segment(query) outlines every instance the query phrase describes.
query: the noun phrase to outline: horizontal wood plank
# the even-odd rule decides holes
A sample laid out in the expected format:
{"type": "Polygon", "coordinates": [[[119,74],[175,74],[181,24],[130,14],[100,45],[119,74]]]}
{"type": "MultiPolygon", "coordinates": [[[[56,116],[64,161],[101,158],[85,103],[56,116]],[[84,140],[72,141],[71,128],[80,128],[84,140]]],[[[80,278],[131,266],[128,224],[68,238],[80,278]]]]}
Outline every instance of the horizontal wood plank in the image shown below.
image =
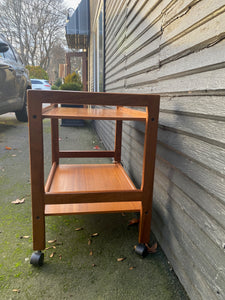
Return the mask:
{"type": "Polygon", "coordinates": [[[146,119],[147,114],[144,112],[136,110],[121,110],[111,109],[81,108],[55,107],[43,113],[42,116],[45,118],[57,118],[78,119],[94,119],[99,120],[97,119],[106,120],[132,120],[145,121],[146,119]]]}
{"type": "Polygon", "coordinates": [[[78,150],[71,151],[69,150],[59,151],[59,157],[62,158],[90,158],[97,157],[95,158],[102,157],[114,157],[114,151],[82,151],[82,152],[78,150]]]}
{"type": "Polygon", "coordinates": [[[54,103],[58,104],[89,105],[99,105],[122,106],[145,106],[152,105],[152,106],[156,105],[157,106],[160,98],[159,95],[141,94],[135,94],[129,93],[125,94],[117,93],[84,92],[72,91],[59,91],[53,90],[49,91],[41,90],[28,90],[28,107],[30,102],[38,102],[38,105],[42,105],[42,103],[50,103],[50,104],[54,103]]]}
{"type": "Polygon", "coordinates": [[[45,215],[49,216],[52,215],[60,215],[81,214],[90,214],[109,213],[130,212],[139,212],[141,209],[141,202],[137,201],[138,202],[119,202],[113,203],[115,202],[99,203],[90,203],[68,204],[59,204],[45,205],[45,215]]]}

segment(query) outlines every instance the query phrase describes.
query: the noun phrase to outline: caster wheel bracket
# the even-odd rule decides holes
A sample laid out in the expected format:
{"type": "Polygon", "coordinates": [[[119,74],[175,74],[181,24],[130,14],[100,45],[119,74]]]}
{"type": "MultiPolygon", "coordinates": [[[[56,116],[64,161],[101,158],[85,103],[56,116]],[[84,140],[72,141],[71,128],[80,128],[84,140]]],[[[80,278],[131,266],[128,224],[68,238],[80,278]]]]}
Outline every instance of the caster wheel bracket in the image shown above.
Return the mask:
{"type": "Polygon", "coordinates": [[[36,251],[38,252],[34,252],[31,257],[30,261],[30,265],[31,264],[35,266],[42,266],[44,262],[44,253],[40,252],[42,251],[36,251]]]}

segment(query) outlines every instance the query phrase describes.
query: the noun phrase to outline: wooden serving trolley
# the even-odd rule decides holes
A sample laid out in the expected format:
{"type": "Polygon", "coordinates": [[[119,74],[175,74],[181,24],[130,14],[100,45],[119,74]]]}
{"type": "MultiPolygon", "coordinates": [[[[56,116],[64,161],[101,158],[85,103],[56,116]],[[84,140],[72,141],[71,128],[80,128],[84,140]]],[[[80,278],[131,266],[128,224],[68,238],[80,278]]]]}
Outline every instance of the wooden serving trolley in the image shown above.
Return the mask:
{"type": "Polygon", "coordinates": [[[139,244],[136,248],[136,252],[142,255],[146,252],[145,243],[149,243],[152,207],[153,184],[159,108],[159,95],[102,93],[63,91],[42,91],[28,90],[29,132],[32,205],[33,231],[33,249],[37,252],[33,252],[30,263],[34,265],[43,265],[44,255],[41,250],[45,249],[45,216],[52,216],[74,214],[106,213],[129,212],[140,212],[139,237],[139,244]],[[58,119],[115,120],[115,149],[108,151],[63,151],[59,149],[58,119]],[[142,184],[140,190],[136,188],[121,164],[122,124],[123,120],[128,120],[145,122],[145,141],[143,159],[142,184]],[[46,183],[44,183],[43,129],[42,121],[46,118],[51,119],[52,166],[46,183]],[[60,158],[69,158],[72,157],[112,157],[115,161],[111,164],[60,164],[60,158]],[[68,107],[61,107],[60,104],[77,105],[84,105],[84,108],[68,107]],[[144,107],[145,110],[132,109],[128,107],[144,107]],[[44,103],[49,104],[43,108],[44,103]]]}

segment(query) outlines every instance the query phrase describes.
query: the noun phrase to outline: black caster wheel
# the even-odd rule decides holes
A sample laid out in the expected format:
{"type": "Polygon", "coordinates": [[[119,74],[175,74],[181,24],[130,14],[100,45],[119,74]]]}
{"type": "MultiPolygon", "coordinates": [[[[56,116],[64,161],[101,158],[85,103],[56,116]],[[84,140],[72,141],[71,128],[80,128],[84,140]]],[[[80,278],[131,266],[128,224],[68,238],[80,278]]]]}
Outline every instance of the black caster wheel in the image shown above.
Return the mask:
{"type": "Polygon", "coordinates": [[[30,261],[30,265],[31,264],[35,266],[42,266],[44,262],[44,253],[40,252],[42,251],[36,251],[38,252],[34,252],[31,257],[30,261]]]}
{"type": "Polygon", "coordinates": [[[147,256],[148,252],[148,251],[147,247],[143,244],[139,244],[134,247],[136,254],[137,254],[143,257],[147,256]]]}

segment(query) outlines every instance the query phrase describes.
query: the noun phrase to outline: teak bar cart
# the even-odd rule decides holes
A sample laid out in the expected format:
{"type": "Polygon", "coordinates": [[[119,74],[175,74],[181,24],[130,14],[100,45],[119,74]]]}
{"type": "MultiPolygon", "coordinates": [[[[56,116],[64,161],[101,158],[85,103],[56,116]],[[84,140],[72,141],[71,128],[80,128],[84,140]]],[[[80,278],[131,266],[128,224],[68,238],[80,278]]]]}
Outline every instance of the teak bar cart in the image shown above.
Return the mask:
{"type": "Polygon", "coordinates": [[[33,231],[33,249],[37,251],[32,254],[30,263],[36,265],[43,265],[44,255],[41,250],[45,249],[45,216],[52,216],[74,214],[107,213],[128,212],[140,212],[139,235],[139,244],[136,248],[136,252],[142,255],[146,252],[145,243],[149,243],[152,207],[153,184],[159,108],[159,95],[102,93],[63,91],[42,91],[28,90],[29,131],[32,205],[33,231]],[[59,149],[58,119],[115,120],[115,149],[108,151],[63,151],[59,149]],[[138,121],[145,122],[145,141],[143,159],[142,185],[138,190],[125,171],[121,163],[122,121],[138,121]],[[51,119],[52,166],[47,180],[44,185],[43,125],[42,123],[45,118],[51,119]],[[60,164],[60,158],[68,158],[71,157],[111,157],[115,161],[111,164],[60,164]],[[84,105],[83,108],[59,106],[70,105],[84,105]],[[136,109],[143,106],[144,110],[136,109]]]}

